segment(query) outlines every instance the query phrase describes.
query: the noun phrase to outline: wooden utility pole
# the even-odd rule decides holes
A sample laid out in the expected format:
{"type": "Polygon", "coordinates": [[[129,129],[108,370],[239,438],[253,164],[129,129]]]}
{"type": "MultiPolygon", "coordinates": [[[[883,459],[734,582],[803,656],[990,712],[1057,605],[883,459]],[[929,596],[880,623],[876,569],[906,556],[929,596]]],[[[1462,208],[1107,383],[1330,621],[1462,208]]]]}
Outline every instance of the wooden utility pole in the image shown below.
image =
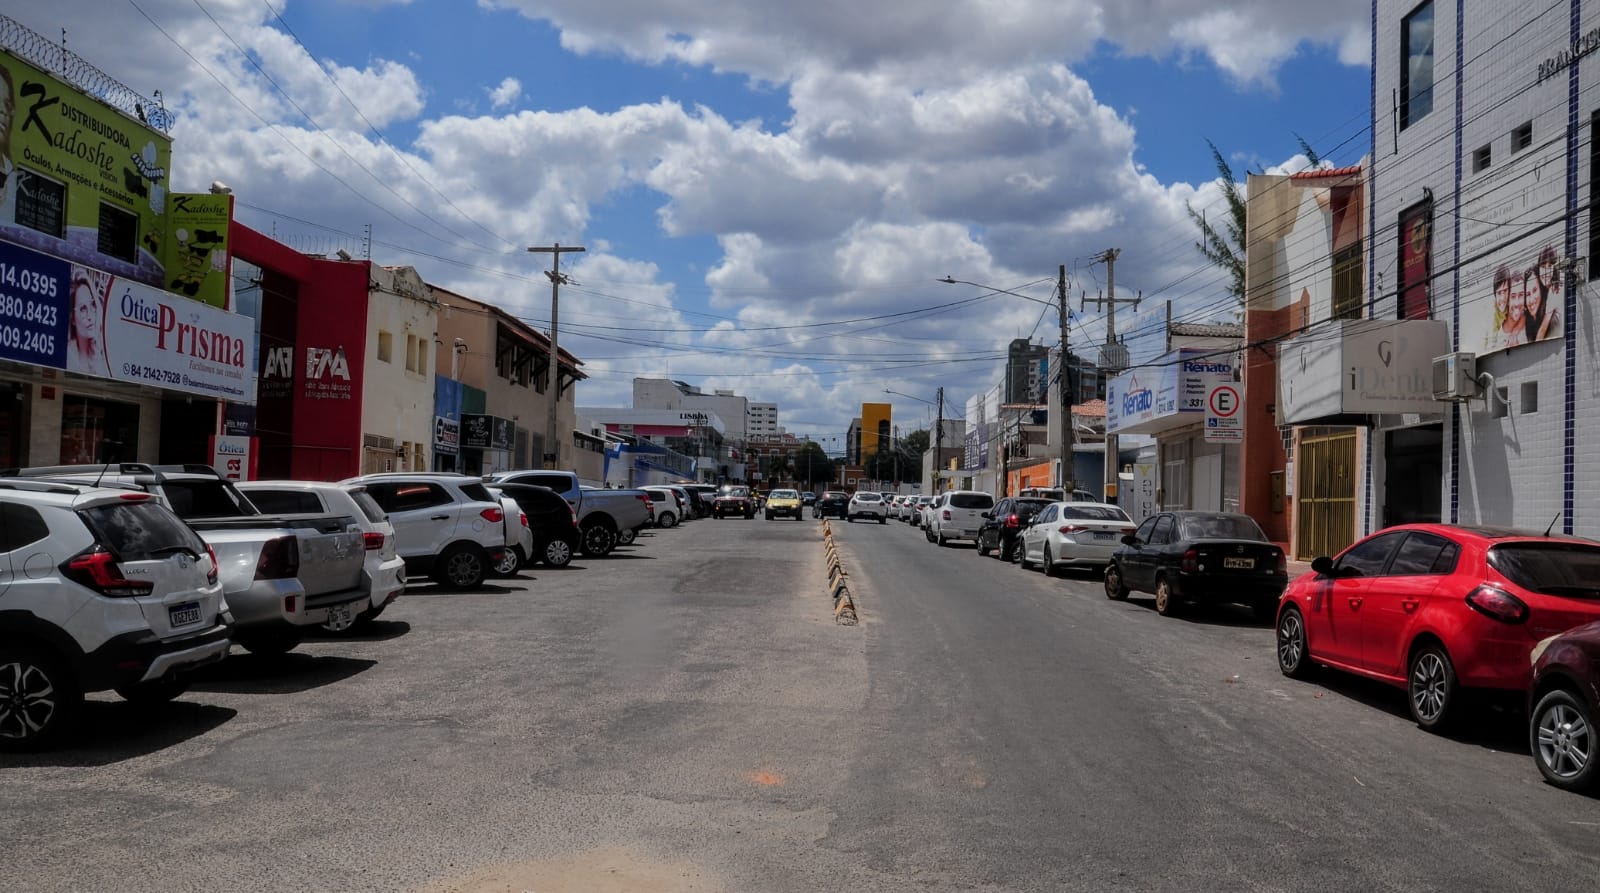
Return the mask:
{"type": "MultiPolygon", "coordinates": [[[[1122,352],[1116,336],[1115,315],[1117,303],[1132,304],[1136,310],[1141,298],[1120,299],[1115,296],[1115,263],[1120,254],[1120,249],[1111,248],[1097,258],[1107,264],[1107,288],[1105,296],[1094,299],[1097,306],[1106,310],[1107,335],[1106,346],[1101,357],[1102,372],[1113,375],[1122,371],[1122,352]]],[[[1114,503],[1118,501],[1118,489],[1120,466],[1118,435],[1106,431],[1103,483],[1106,502],[1114,503]]],[[[1085,306],[1088,301],[1086,297],[1082,299],[1085,306]]]]}
{"type": "Polygon", "coordinates": [[[581,246],[562,247],[558,243],[548,247],[530,247],[527,251],[537,253],[549,253],[553,255],[553,271],[545,271],[552,284],[552,294],[548,383],[546,395],[549,406],[543,467],[554,470],[559,467],[559,440],[557,436],[558,407],[560,398],[558,329],[559,287],[565,279],[560,272],[560,258],[563,253],[584,252],[585,248],[581,246]]]}
{"type": "Polygon", "coordinates": [[[1058,485],[1063,489],[1063,500],[1071,501],[1074,484],[1074,463],[1073,458],[1075,435],[1072,407],[1074,403],[1069,345],[1069,324],[1070,316],[1065,265],[1058,266],[1058,283],[1060,342],[1060,365],[1058,372],[1060,406],[1055,414],[1059,419],[1059,431],[1058,442],[1060,446],[1058,485]]]}
{"type": "Polygon", "coordinates": [[[937,415],[935,441],[935,453],[933,465],[934,471],[932,486],[932,493],[940,493],[940,473],[943,465],[942,446],[944,437],[943,424],[943,412],[944,390],[942,386],[937,389],[937,415]]]}

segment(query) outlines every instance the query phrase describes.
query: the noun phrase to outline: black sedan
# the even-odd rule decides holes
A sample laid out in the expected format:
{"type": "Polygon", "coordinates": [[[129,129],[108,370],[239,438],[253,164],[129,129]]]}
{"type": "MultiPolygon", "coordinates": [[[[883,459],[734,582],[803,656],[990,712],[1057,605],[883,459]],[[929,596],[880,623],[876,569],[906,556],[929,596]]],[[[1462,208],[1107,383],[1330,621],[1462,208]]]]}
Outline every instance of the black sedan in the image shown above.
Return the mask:
{"type": "Polygon", "coordinates": [[[514,500],[526,515],[533,535],[533,554],[523,558],[527,562],[540,561],[552,567],[563,567],[570,562],[579,543],[580,533],[573,510],[560,494],[547,487],[529,484],[506,483],[494,485],[492,489],[499,491],[514,500]]]}
{"type": "Polygon", "coordinates": [[[839,491],[827,491],[816,501],[813,507],[813,516],[822,518],[835,517],[843,519],[847,517],[850,498],[849,494],[839,491]]]}
{"type": "Polygon", "coordinates": [[[992,550],[997,550],[1002,561],[1012,561],[1016,555],[1018,538],[1022,530],[1031,524],[1035,515],[1052,501],[1045,498],[1019,497],[1007,497],[1001,499],[992,510],[985,512],[977,537],[977,554],[984,557],[992,550]]]}
{"type": "Polygon", "coordinates": [[[1270,542],[1252,518],[1238,513],[1176,511],[1160,513],[1144,520],[1135,533],[1124,537],[1104,575],[1106,597],[1116,600],[1126,599],[1131,591],[1154,592],[1159,614],[1169,617],[1187,602],[1232,603],[1250,606],[1259,619],[1274,618],[1279,599],[1287,585],[1286,558],[1282,550],[1270,542]]]}

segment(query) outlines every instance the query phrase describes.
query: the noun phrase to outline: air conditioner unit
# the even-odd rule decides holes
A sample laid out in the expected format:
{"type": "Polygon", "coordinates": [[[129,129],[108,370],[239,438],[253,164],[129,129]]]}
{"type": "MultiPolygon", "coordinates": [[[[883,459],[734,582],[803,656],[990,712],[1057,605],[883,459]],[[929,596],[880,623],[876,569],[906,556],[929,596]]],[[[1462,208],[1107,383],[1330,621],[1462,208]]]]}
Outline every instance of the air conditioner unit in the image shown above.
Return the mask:
{"type": "Polygon", "coordinates": [[[1436,401],[1466,401],[1481,395],[1477,378],[1475,354],[1467,352],[1454,352],[1434,358],[1432,365],[1433,373],[1433,396],[1436,401]]]}

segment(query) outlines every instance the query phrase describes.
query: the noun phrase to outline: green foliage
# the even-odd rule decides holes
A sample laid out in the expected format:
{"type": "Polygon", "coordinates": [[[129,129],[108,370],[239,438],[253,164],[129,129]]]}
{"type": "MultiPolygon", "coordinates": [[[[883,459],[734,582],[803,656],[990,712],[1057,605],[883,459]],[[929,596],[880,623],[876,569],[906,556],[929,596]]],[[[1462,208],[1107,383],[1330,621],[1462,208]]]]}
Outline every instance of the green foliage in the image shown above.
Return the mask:
{"type": "Polygon", "coordinates": [[[834,464],[820,445],[812,441],[806,441],[796,453],[790,469],[795,480],[808,486],[818,483],[826,483],[834,480],[834,464]]]}
{"type": "Polygon", "coordinates": [[[1200,238],[1195,244],[1196,249],[1211,263],[1228,274],[1230,282],[1229,291],[1242,308],[1246,291],[1245,266],[1245,235],[1247,227],[1246,201],[1239,188],[1230,165],[1215,144],[1207,140],[1218,173],[1227,210],[1220,229],[1201,212],[1186,202],[1187,213],[1199,230],[1200,238]]]}

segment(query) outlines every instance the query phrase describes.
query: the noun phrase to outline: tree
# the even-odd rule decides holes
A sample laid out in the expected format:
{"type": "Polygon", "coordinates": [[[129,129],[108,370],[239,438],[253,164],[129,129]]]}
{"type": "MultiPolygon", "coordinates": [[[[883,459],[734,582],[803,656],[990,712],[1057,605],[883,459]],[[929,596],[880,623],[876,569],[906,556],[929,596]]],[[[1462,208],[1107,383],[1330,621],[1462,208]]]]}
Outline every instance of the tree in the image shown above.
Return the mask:
{"type": "Polygon", "coordinates": [[[797,451],[793,460],[792,469],[795,479],[805,484],[808,488],[818,482],[830,482],[834,480],[834,465],[821,446],[814,442],[807,440],[797,451]]]}
{"type": "Polygon", "coordinates": [[[918,429],[907,434],[900,442],[908,459],[912,460],[916,466],[920,468],[922,457],[929,447],[931,439],[928,429],[918,429]]]}
{"type": "Polygon", "coordinates": [[[1203,256],[1215,266],[1227,273],[1230,279],[1230,292],[1242,310],[1246,292],[1245,263],[1245,235],[1247,227],[1246,202],[1238,187],[1231,167],[1215,144],[1207,140],[1221,182],[1222,194],[1227,206],[1227,212],[1220,229],[1212,224],[1203,213],[1186,202],[1187,213],[1199,230],[1200,237],[1195,246],[1203,256]]]}

